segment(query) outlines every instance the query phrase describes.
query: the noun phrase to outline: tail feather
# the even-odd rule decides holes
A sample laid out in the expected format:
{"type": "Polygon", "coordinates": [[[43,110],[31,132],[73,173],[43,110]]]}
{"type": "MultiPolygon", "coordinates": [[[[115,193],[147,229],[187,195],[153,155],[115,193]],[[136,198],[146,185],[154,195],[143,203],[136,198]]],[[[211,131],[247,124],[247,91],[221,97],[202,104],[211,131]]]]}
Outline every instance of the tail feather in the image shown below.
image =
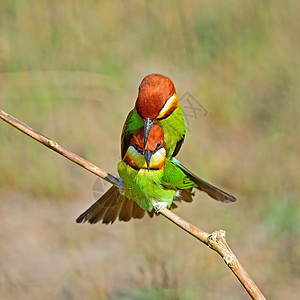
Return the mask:
{"type": "Polygon", "coordinates": [[[129,200],[125,202],[120,212],[119,216],[119,220],[121,221],[125,221],[125,222],[129,221],[132,217],[133,200],[131,199],[127,199],[129,200]]]}
{"type": "Polygon", "coordinates": [[[77,224],[78,223],[83,223],[87,221],[90,223],[95,223],[99,221],[103,216],[109,208],[111,203],[114,199],[115,193],[115,191],[112,186],[98,201],[97,201],[89,208],[76,219],[77,224]]]}
{"type": "Polygon", "coordinates": [[[116,200],[116,205],[114,205],[108,210],[103,218],[103,219],[102,223],[106,224],[113,223],[119,215],[120,212],[123,205],[124,205],[124,201],[126,201],[126,199],[123,195],[122,197],[120,194],[117,196],[118,198],[117,202],[116,200]]]}
{"type": "Polygon", "coordinates": [[[88,222],[92,224],[96,223],[102,220],[102,223],[108,224],[114,222],[119,216],[119,220],[124,221],[128,221],[132,218],[141,219],[145,214],[145,210],[132,200],[120,194],[118,187],[112,186],[106,193],[76,219],[76,223],[81,223],[88,222]]]}
{"type": "Polygon", "coordinates": [[[107,215],[109,217],[110,214],[112,209],[117,205],[120,197],[118,192],[114,190],[112,190],[112,192],[107,195],[108,199],[105,203],[105,207],[103,207],[103,209],[96,214],[90,218],[89,222],[92,223],[96,223],[103,219],[104,220],[107,215]]]}
{"type": "Polygon", "coordinates": [[[132,217],[135,219],[139,219],[143,218],[145,214],[145,210],[139,206],[135,201],[133,204],[132,215],[132,217]]]}

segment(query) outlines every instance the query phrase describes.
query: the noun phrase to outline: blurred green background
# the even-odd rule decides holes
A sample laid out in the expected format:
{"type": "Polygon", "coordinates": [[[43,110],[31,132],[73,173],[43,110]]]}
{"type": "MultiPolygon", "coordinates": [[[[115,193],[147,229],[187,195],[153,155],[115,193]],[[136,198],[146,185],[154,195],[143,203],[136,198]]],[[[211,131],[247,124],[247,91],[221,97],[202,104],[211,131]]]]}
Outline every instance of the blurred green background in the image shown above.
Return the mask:
{"type": "MultiPolygon", "coordinates": [[[[1,0],[0,5],[0,108],[4,110],[87,159],[113,173],[120,158],[120,134],[122,125],[137,96],[137,87],[146,74],[154,72],[169,76],[174,81],[179,97],[188,91],[209,113],[204,117],[200,114],[189,120],[189,131],[179,157],[184,164],[205,179],[237,196],[239,202],[224,206],[197,192],[193,204],[183,203],[175,212],[208,233],[221,228],[227,231],[227,241],[268,299],[299,299],[300,266],[299,153],[299,106],[296,101],[300,98],[300,54],[299,0],[274,1],[196,1],[89,1],[1,0]]],[[[32,140],[5,123],[0,121],[0,299],[249,299],[248,295],[217,255],[161,217],[133,221],[129,223],[116,222],[113,226],[76,224],[74,219],[94,201],[93,190],[104,191],[108,186],[86,171],[32,140]]]]}

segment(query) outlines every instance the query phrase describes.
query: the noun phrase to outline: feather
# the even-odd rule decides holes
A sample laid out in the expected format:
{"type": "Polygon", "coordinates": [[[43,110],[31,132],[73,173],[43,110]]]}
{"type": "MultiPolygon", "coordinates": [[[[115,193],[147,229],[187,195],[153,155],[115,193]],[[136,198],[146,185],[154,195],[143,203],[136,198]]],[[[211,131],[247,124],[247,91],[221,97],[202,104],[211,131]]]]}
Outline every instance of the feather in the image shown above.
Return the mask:
{"type": "Polygon", "coordinates": [[[97,201],[89,208],[76,219],[77,224],[78,223],[82,223],[87,221],[91,223],[95,223],[99,221],[108,209],[111,202],[113,202],[115,194],[115,187],[112,187],[97,201]]]}
{"type": "Polygon", "coordinates": [[[120,221],[128,221],[132,218],[139,219],[143,218],[145,214],[145,210],[132,200],[120,194],[118,187],[112,186],[106,193],[76,219],[76,223],[83,223],[87,221],[92,224],[96,223],[102,220],[102,223],[106,224],[113,223],[118,216],[120,221]]]}
{"type": "Polygon", "coordinates": [[[119,215],[120,212],[123,205],[126,200],[126,197],[125,197],[120,194],[117,197],[116,205],[113,205],[106,213],[103,218],[103,219],[102,223],[106,224],[113,223],[119,215]]]}
{"type": "Polygon", "coordinates": [[[183,137],[178,141],[177,141],[174,151],[172,155],[172,157],[175,157],[179,152],[184,141],[185,135],[183,135],[183,137]]]}
{"type": "Polygon", "coordinates": [[[173,158],[172,160],[176,165],[180,167],[180,168],[188,177],[191,180],[197,185],[196,188],[206,193],[211,197],[216,200],[225,203],[235,202],[236,198],[228,193],[206,182],[198,177],[182,165],[176,160],[173,158]]]}
{"type": "Polygon", "coordinates": [[[135,201],[133,204],[132,215],[132,217],[135,219],[139,219],[143,218],[145,214],[145,210],[139,206],[135,201]]]}
{"type": "Polygon", "coordinates": [[[129,199],[128,200],[127,202],[126,200],[123,206],[119,215],[119,220],[127,222],[128,221],[132,218],[132,214],[133,200],[129,199]]]}
{"type": "Polygon", "coordinates": [[[174,198],[175,201],[181,201],[181,200],[186,202],[190,202],[189,203],[193,201],[193,198],[192,198],[195,194],[195,192],[192,192],[192,188],[188,188],[190,189],[181,190],[179,191],[179,195],[174,198]]]}

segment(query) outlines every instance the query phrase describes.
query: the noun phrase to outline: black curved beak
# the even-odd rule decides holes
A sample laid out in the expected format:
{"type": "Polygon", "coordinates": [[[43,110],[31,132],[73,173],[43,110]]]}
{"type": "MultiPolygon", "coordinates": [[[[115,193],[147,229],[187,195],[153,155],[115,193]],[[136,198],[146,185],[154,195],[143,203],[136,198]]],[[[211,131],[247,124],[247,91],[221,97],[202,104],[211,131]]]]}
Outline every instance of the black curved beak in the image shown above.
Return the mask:
{"type": "Polygon", "coordinates": [[[154,120],[150,120],[150,118],[148,118],[144,120],[144,139],[143,154],[145,154],[145,149],[149,134],[151,129],[154,122],[154,120]]]}
{"type": "Polygon", "coordinates": [[[144,155],[147,165],[148,172],[150,169],[150,161],[153,153],[149,150],[147,148],[144,152],[144,155]]]}

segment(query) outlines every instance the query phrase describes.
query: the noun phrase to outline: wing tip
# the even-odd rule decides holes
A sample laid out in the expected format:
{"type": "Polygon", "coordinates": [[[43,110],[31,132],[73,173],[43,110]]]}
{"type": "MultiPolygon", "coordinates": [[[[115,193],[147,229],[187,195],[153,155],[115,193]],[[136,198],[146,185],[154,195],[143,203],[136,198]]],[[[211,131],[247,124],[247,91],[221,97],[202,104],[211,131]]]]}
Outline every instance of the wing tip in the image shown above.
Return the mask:
{"type": "Polygon", "coordinates": [[[85,223],[86,221],[85,215],[83,214],[82,214],[76,219],[76,223],[85,223]]]}
{"type": "Polygon", "coordinates": [[[229,196],[226,196],[224,200],[221,202],[226,203],[233,203],[237,201],[237,198],[231,195],[227,195],[229,196]]]}

